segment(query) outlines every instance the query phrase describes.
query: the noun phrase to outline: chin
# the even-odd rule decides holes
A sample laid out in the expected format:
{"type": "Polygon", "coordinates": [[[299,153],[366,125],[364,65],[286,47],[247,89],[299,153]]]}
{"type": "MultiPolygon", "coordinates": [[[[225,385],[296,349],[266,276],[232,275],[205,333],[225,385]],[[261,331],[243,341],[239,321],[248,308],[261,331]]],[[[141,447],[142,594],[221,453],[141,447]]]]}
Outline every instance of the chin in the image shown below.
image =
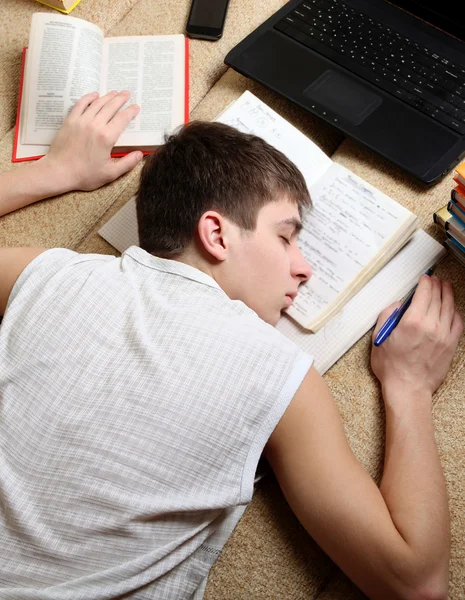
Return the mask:
{"type": "Polygon", "coordinates": [[[255,311],[258,316],[265,322],[273,326],[273,327],[276,326],[281,316],[281,310],[274,312],[269,311],[265,313],[264,311],[255,311]]]}
{"type": "Polygon", "coordinates": [[[281,311],[279,314],[271,318],[267,319],[265,319],[265,321],[274,327],[278,324],[279,321],[281,316],[281,311]]]}

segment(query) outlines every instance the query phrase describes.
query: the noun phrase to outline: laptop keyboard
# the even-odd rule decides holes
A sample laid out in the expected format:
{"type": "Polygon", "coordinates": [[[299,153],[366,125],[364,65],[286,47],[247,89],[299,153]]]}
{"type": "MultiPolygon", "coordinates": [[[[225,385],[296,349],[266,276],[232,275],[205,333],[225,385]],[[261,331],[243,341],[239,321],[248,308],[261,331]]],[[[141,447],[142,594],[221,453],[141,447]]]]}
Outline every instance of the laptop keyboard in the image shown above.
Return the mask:
{"type": "Polygon", "coordinates": [[[338,0],[305,0],[276,24],[275,28],[376,85],[460,134],[465,134],[465,65],[454,64],[430,49],[402,35],[378,21],[338,0]]]}

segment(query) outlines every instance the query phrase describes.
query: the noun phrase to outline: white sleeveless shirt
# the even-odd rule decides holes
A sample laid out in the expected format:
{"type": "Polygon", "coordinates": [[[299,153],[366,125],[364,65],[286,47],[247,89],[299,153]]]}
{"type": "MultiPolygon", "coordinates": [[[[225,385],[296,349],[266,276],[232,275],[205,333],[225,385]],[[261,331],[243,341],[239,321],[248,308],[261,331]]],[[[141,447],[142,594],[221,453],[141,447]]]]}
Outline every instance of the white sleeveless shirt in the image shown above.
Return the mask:
{"type": "Polygon", "coordinates": [[[138,600],[202,598],[209,570],[253,494],[255,471],[264,446],[312,364],[312,359],[240,301],[232,301],[208,275],[180,262],[156,258],[134,245],[120,257],[77,253],[62,248],[45,251],[28,265],[14,285],[0,330],[0,597],[4,600],[106,600],[122,596],[138,600]]]}

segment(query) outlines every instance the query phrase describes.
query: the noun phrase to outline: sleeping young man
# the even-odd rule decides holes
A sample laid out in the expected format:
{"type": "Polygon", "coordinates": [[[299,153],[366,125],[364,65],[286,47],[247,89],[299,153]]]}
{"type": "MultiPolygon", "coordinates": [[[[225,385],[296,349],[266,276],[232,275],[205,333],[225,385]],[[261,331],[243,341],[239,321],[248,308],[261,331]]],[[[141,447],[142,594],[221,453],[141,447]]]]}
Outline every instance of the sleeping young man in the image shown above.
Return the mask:
{"type": "MultiPolygon", "coordinates": [[[[369,598],[436,599],[447,597],[450,541],[447,495],[433,432],[432,395],[446,376],[463,329],[450,282],[422,275],[410,308],[385,344],[372,350],[371,367],[381,383],[386,411],[386,452],[383,476],[379,488],[350,451],[335,400],[308,356],[273,327],[312,273],[297,244],[303,208],[312,205],[303,177],[293,163],[261,139],[219,123],[193,122],[175,133],[143,166],[137,198],[140,247],[131,247],[120,256],[81,254],[67,249],[19,248],[0,250],[0,399],[0,482],[2,499],[0,517],[0,597],[12,599],[201,599],[210,568],[252,496],[258,459],[267,458],[292,509],[311,536],[369,598]]],[[[87,99],[70,115],[75,137],[94,135],[102,160],[98,168],[106,169],[112,137],[104,137],[124,99],[87,99]]],[[[69,188],[92,189],[81,184],[98,167],[89,160],[76,175],[71,158],[56,152],[54,161],[61,183],[69,171],[69,188]]],[[[10,194],[7,205],[17,208],[30,202],[20,194],[10,194]]],[[[380,315],[376,331],[393,309],[389,307],[380,315]]],[[[16,192],[25,183],[16,174],[16,192]]]]}

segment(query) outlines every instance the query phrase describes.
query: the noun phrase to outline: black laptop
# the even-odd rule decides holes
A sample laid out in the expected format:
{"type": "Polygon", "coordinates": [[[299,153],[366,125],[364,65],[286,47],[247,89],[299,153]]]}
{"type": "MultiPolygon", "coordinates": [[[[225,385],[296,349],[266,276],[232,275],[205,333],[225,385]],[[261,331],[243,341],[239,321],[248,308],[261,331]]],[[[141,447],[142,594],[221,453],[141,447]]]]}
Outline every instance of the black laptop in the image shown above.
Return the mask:
{"type": "Polygon", "coordinates": [[[461,13],[460,3],[444,0],[419,2],[412,0],[389,2],[382,0],[292,0],[228,52],[225,63],[244,75],[275,91],[396,164],[418,180],[428,184],[436,183],[459,162],[465,159],[465,14],[461,13]]]}

